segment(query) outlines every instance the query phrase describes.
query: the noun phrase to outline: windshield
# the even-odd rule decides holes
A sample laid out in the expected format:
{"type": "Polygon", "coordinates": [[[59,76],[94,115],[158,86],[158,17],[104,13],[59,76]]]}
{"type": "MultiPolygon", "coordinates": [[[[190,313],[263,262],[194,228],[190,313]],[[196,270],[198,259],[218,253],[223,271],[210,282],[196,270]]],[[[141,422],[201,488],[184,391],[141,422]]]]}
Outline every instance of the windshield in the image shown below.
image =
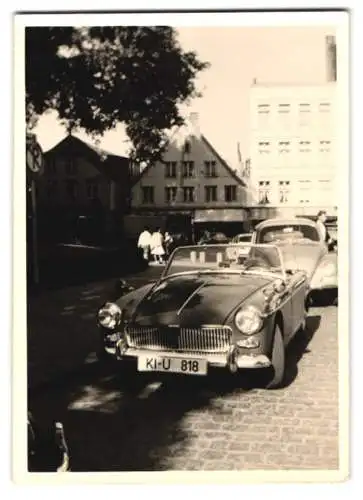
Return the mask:
{"type": "Polygon", "coordinates": [[[241,243],[237,244],[230,244],[182,247],[175,250],[171,256],[166,268],[164,272],[164,276],[180,273],[191,272],[242,273],[265,273],[284,274],[284,269],[281,252],[275,245],[255,245],[248,243],[241,243]]]}
{"type": "Polygon", "coordinates": [[[305,242],[303,241],[312,242],[310,241],[319,242],[320,240],[318,230],[314,226],[295,223],[297,224],[286,225],[288,224],[280,225],[276,224],[276,225],[265,227],[258,232],[257,237],[257,243],[273,244],[278,243],[305,242]]]}

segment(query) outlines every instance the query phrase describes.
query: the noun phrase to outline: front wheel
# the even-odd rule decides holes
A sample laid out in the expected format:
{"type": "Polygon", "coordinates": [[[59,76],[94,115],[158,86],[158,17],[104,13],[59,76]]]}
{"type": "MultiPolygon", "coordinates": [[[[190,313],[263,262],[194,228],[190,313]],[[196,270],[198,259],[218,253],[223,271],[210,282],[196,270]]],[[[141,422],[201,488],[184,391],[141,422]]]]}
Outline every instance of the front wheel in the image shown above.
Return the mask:
{"type": "Polygon", "coordinates": [[[285,348],[282,334],[281,329],[277,323],[275,327],[274,337],[274,341],[272,353],[272,365],[274,374],[273,374],[272,378],[268,383],[266,387],[268,389],[274,389],[280,387],[284,378],[285,372],[285,348]]]}

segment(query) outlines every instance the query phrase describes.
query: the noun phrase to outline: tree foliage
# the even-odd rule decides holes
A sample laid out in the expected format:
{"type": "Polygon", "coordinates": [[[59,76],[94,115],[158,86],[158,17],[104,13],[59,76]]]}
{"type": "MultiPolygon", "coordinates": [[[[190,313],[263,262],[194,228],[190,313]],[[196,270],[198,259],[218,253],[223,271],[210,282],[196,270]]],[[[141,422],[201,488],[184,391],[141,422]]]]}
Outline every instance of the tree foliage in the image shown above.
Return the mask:
{"type": "Polygon", "coordinates": [[[201,62],[195,53],[183,51],[177,40],[175,30],[170,27],[96,27],[84,28],[62,27],[38,27],[26,28],[26,105],[28,126],[35,125],[38,116],[47,110],[57,110],[60,119],[70,131],[82,127],[89,134],[102,136],[104,132],[115,127],[120,122],[125,124],[127,133],[133,145],[131,156],[136,161],[150,160],[160,156],[166,139],[166,131],[176,125],[181,125],[183,121],[177,106],[198,95],[195,85],[195,78],[200,71],[208,67],[208,63],[201,62]]]}

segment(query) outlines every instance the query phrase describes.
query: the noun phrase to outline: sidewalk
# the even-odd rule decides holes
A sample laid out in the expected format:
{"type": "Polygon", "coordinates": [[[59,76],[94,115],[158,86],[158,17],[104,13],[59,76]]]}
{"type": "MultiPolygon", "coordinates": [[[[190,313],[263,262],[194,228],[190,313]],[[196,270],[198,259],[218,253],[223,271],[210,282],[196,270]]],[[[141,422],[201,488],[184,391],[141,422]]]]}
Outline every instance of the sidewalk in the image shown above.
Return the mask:
{"type": "MultiPolygon", "coordinates": [[[[114,293],[116,278],[88,284],[44,292],[36,296],[29,296],[28,304],[28,388],[34,388],[55,378],[61,378],[63,374],[69,373],[95,361],[95,352],[97,347],[98,333],[96,318],[97,311],[114,293]]],[[[126,281],[135,287],[139,287],[151,280],[155,279],[160,275],[162,268],[150,267],[146,272],[131,276],[126,281]]]]}

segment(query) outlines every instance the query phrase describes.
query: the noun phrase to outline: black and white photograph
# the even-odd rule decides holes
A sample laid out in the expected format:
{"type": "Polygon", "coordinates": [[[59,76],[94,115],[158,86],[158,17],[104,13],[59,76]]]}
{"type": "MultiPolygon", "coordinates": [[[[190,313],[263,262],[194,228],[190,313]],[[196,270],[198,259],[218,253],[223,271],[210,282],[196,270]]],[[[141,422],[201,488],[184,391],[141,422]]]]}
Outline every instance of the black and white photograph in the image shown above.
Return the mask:
{"type": "Polygon", "coordinates": [[[333,483],[348,478],[349,432],[348,309],[349,15],[346,11],[251,13],[17,14],[14,18],[15,75],[14,276],[14,314],[13,321],[14,475],[19,482],[97,482],[100,473],[114,473],[112,483],[134,473],[152,472],[162,481],[163,473],[198,474],[255,479],[313,481],[321,477],[333,483]]]}

